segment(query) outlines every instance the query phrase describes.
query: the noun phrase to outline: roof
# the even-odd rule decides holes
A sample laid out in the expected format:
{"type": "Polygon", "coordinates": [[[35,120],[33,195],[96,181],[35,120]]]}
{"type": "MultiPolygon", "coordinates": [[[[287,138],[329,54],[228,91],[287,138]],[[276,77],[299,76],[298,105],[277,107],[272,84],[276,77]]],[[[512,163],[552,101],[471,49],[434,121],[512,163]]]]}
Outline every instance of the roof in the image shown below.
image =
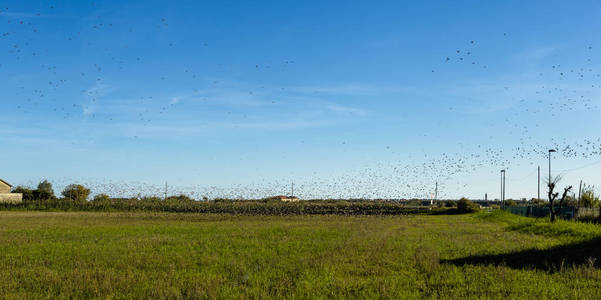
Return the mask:
{"type": "Polygon", "coordinates": [[[12,185],[5,181],[1,179],[0,178],[0,182],[5,184],[10,187],[12,187],[12,185]]]}

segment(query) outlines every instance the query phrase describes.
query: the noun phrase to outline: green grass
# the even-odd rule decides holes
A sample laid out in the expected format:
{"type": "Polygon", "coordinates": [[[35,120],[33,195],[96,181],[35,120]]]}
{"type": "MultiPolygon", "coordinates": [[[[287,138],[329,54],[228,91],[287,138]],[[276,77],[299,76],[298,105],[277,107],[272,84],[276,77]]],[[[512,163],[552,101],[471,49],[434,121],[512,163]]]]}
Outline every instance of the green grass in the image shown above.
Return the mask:
{"type": "Polygon", "coordinates": [[[601,225],[590,223],[575,222],[558,219],[555,223],[548,222],[548,217],[542,218],[532,218],[518,217],[508,213],[498,211],[493,214],[483,214],[478,216],[485,220],[504,223],[509,226],[507,229],[520,232],[554,237],[558,237],[569,240],[576,240],[591,239],[597,237],[601,237],[601,225]]]}
{"type": "Polygon", "coordinates": [[[527,219],[500,212],[468,215],[367,216],[245,216],[202,214],[70,212],[0,212],[0,298],[325,298],[580,298],[601,299],[601,272],[594,258],[601,256],[600,230],[596,225],[564,222],[550,224],[542,220],[527,219]],[[579,257],[570,259],[572,251],[579,257]],[[535,257],[522,259],[523,254],[535,257]]]}

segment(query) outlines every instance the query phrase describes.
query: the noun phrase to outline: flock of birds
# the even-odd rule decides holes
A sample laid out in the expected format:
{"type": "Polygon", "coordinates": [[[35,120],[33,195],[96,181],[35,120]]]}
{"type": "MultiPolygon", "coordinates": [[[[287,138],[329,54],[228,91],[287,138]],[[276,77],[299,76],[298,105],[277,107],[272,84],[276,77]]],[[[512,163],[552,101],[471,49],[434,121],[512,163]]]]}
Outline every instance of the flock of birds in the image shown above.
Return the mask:
{"type": "MultiPolygon", "coordinates": [[[[567,159],[574,158],[592,160],[601,158],[601,138],[595,137],[583,138],[578,136],[561,138],[552,135],[544,142],[534,136],[545,131],[548,122],[568,122],[582,112],[599,112],[601,89],[601,74],[594,64],[595,54],[592,46],[584,46],[581,53],[582,61],[569,64],[553,63],[535,77],[548,83],[513,92],[513,86],[503,87],[504,97],[514,104],[504,115],[503,126],[517,141],[512,148],[500,148],[491,143],[483,142],[464,151],[449,153],[441,152],[438,156],[418,158],[396,162],[387,161],[348,172],[343,176],[335,177],[317,174],[308,178],[296,179],[296,190],[305,198],[431,198],[434,184],[439,183],[439,198],[445,196],[452,182],[461,182],[461,178],[478,170],[489,169],[495,174],[499,169],[510,167],[518,162],[533,161],[546,157],[548,148],[559,149],[558,154],[567,159]],[[542,115],[546,118],[531,118],[542,115]]],[[[40,47],[53,32],[43,27],[48,21],[43,13],[21,14],[6,7],[0,9],[0,20],[4,21],[0,34],[0,51],[4,52],[5,59],[33,69],[36,73],[46,79],[43,84],[29,84],[27,79],[15,81],[18,86],[21,100],[11,108],[23,116],[45,109],[69,124],[76,124],[83,112],[89,118],[107,124],[124,117],[99,113],[93,109],[104,93],[103,88],[106,69],[121,70],[139,67],[150,61],[143,53],[133,59],[120,56],[121,52],[132,46],[128,44],[113,45],[97,44],[91,36],[119,31],[136,34],[132,24],[104,22],[100,19],[90,24],[88,28],[75,30],[64,36],[54,36],[53,43],[71,45],[77,41],[84,42],[82,47],[101,49],[99,56],[109,57],[110,65],[102,65],[91,60],[88,65],[62,67],[53,62],[52,56],[57,54],[40,47]],[[71,103],[56,100],[63,96],[65,87],[88,87],[79,89],[86,101],[82,103],[80,99],[71,103]],[[78,74],[78,80],[65,79],[74,73],[78,74]]],[[[288,192],[291,181],[287,180],[221,187],[206,187],[201,184],[189,186],[172,186],[169,193],[183,193],[197,199],[204,197],[257,198],[288,192]]],[[[160,195],[164,192],[164,184],[131,183],[90,180],[86,182],[76,178],[54,179],[58,186],[80,181],[95,192],[126,197],[160,195]]],[[[129,106],[138,107],[134,116],[128,116],[143,127],[151,127],[154,123],[169,120],[170,113],[177,108],[177,101],[159,103],[154,96],[141,92],[129,106]]],[[[495,65],[482,60],[478,41],[470,40],[461,47],[441,56],[442,68],[451,71],[455,68],[476,68],[482,72],[493,69],[495,65]]],[[[281,69],[296,64],[290,59],[275,63],[251,63],[248,68],[260,70],[281,69]]],[[[206,81],[206,76],[200,71],[186,66],[177,76],[192,81],[206,81]]],[[[155,29],[159,31],[171,25],[165,17],[155,21],[155,29]]],[[[171,76],[156,74],[159,80],[169,84],[171,76]]],[[[173,41],[166,40],[167,47],[185,47],[173,41]]],[[[218,80],[210,80],[210,87],[218,87],[222,83],[218,80]]],[[[208,96],[203,96],[194,88],[194,94],[208,102],[208,96]]],[[[48,14],[52,14],[56,6],[48,5],[48,14]]],[[[217,64],[218,68],[227,71],[227,64],[217,64]]],[[[5,72],[6,64],[0,63],[0,72],[5,72]]],[[[201,42],[202,47],[210,47],[210,42],[201,42]]],[[[222,117],[226,118],[233,113],[227,110],[222,117]]],[[[130,139],[139,139],[136,134],[130,139]]],[[[258,91],[247,91],[251,95],[258,91]]],[[[35,185],[35,181],[24,184],[35,185]]],[[[346,146],[346,140],[340,144],[346,146]]]]}

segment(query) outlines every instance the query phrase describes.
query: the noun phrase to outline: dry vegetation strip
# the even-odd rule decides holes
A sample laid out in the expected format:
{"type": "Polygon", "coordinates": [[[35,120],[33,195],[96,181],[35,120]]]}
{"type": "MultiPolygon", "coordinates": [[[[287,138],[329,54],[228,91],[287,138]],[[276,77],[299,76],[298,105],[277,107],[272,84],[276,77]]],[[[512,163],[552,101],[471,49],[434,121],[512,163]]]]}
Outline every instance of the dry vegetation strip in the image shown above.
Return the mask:
{"type": "Polygon", "coordinates": [[[248,216],[158,213],[27,212],[0,212],[0,290],[2,298],[49,297],[183,298],[280,297],[290,298],[325,297],[347,298],[384,297],[388,298],[461,297],[560,297],[601,298],[601,273],[594,263],[576,261],[561,265],[551,261],[517,265],[521,251],[550,251],[559,247],[594,240],[599,231],[587,224],[577,225],[572,231],[543,229],[574,225],[561,222],[553,225],[505,215],[373,216],[248,216]],[[570,234],[579,230],[587,234],[570,234]]]}

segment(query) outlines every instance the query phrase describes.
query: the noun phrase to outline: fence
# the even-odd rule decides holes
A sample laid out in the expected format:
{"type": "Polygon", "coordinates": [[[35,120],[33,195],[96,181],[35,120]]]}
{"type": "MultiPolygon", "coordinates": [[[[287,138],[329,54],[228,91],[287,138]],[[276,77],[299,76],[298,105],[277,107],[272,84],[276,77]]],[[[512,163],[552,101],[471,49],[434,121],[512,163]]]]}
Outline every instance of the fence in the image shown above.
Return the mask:
{"type": "Polygon", "coordinates": [[[576,218],[579,219],[597,219],[601,218],[601,208],[598,207],[594,208],[587,208],[581,207],[583,208],[579,208],[575,211],[577,211],[576,218]]]}
{"type": "MultiPolygon", "coordinates": [[[[579,208],[573,207],[563,207],[558,215],[560,218],[569,220],[574,219],[597,219],[601,218],[601,208],[598,207],[594,208],[587,208],[583,207],[579,208]]],[[[550,215],[549,207],[529,206],[507,206],[503,208],[504,210],[514,214],[529,217],[546,217],[550,215]]]]}
{"type": "MultiPolygon", "coordinates": [[[[505,206],[503,209],[514,214],[529,217],[545,217],[550,215],[549,207],[527,206],[505,206]]],[[[576,208],[570,207],[565,207],[561,209],[558,215],[560,218],[569,220],[574,218],[575,215],[577,217],[576,208]]]]}

